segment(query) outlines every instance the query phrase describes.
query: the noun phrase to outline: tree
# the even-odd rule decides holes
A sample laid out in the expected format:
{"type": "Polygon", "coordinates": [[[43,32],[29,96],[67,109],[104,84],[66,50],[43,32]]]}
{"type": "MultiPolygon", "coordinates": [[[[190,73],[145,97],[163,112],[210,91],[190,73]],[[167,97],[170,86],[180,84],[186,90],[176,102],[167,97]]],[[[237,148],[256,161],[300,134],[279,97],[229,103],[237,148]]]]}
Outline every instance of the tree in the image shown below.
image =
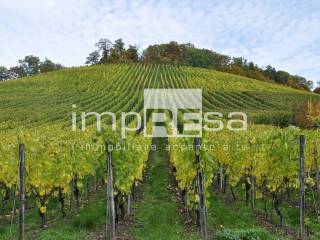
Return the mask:
{"type": "Polygon", "coordinates": [[[232,60],[232,64],[237,66],[242,67],[246,65],[247,65],[247,60],[241,57],[234,57],[232,60]]]}
{"type": "Polygon", "coordinates": [[[307,87],[309,91],[313,89],[314,83],[313,81],[309,80],[308,80],[305,85],[307,87]]]}
{"type": "Polygon", "coordinates": [[[149,46],[143,53],[143,58],[145,62],[149,62],[153,63],[160,62],[160,55],[159,46],[157,45],[152,45],[154,46],[149,46]]]}
{"type": "MultiPolygon", "coordinates": [[[[107,63],[108,58],[110,54],[111,50],[113,46],[112,42],[108,39],[100,39],[95,45],[98,49],[97,51],[100,55],[101,53],[101,60],[100,58],[99,63],[107,63]]],[[[94,52],[90,54],[95,54],[94,52]]]]}
{"type": "Polygon", "coordinates": [[[3,81],[8,79],[9,73],[8,69],[6,67],[2,66],[0,66],[0,81],[3,81]]]}
{"type": "Polygon", "coordinates": [[[110,55],[107,60],[107,63],[115,63],[120,62],[121,58],[120,60],[120,56],[117,51],[113,48],[112,48],[110,52],[110,55]]]}
{"type": "Polygon", "coordinates": [[[171,63],[177,64],[181,60],[182,54],[182,50],[178,43],[174,41],[171,41],[170,43],[165,46],[165,48],[163,56],[166,60],[165,62],[167,61],[171,63]]]}
{"type": "Polygon", "coordinates": [[[314,91],[314,93],[320,94],[320,87],[317,87],[314,91]]]}
{"type": "Polygon", "coordinates": [[[137,62],[139,57],[138,54],[138,50],[137,46],[133,45],[129,45],[129,47],[126,51],[126,60],[134,62],[137,62]]]}
{"type": "Polygon", "coordinates": [[[52,71],[61,69],[64,67],[60,64],[57,64],[46,58],[43,62],[40,62],[40,72],[43,73],[52,71]]]}
{"type": "Polygon", "coordinates": [[[219,70],[226,70],[228,67],[230,63],[231,58],[228,56],[220,54],[214,52],[213,54],[212,52],[212,65],[214,69],[219,70]]]}
{"type": "Polygon", "coordinates": [[[276,72],[275,81],[282,84],[286,84],[288,82],[290,75],[288,72],[282,71],[280,70],[276,72]]]}
{"type": "Polygon", "coordinates": [[[318,121],[320,114],[320,103],[319,101],[315,101],[309,100],[309,101],[301,103],[298,106],[295,111],[295,123],[296,125],[301,127],[308,128],[312,126],[318,121]]]}
{"type": "Polygon", "coordinates": [[[16,75],[16,78],[19,78],[27,76],[27,74],[22,66],[13,66],[15,67],[11,67],[9,70],[11,74],[12,73],[15,77],[16,75]]]}
{"type": "Polygon", "coordinates": [[[42,61],[37,57],[33,55],[28,55],[30,56],[25,56],[23,60],[19,60],[19,65],[10,68],[9,70],[4,67],[0,67],[0,81],[3,80],[20,78],[33,75],[41,72],[42,73],[57,70],[64,68],[64,66],[58,63],[55,63],[47,58],[43,61],[42,61]]]}
{"type": "Polygon", "coordinates": [[[145,61],[143,62],[156,63],[166,63],[179,64],[189,66],[208,68],[231,73],[263,81],[271,81],[298,89],[310,91],[313,87],[312,82],[303,77],[296,75],[292,75],[286,71],[278,70],[269,65],[264,69],[252,62],[244,58],[240,57],[231,58],[230,56],[220,54],[208,49],[202,49],[196,48],[192,43],[180,44],[174,41],[164,44],[157,44],[148,46],[142,53],[140,59],[136,45],[129,45],[128,49],[125,48],[125,44],[121,38],[115,41],[113,45],[109,39],[100,39],[96,44],[97,50],[89,54],[86,60],[86,64],[111,63],[145,61]]]}
{"type": "Polygon", "coordinates": [[[276,76],[277,72],[276,69],[269,65],[268,65],[264,71],[264,74],[269,78],[273,80],[277,79],[276,78],[276,76]]]}
{"type": "Polygon", "coordinates": [[[28,77],[29,76],[36,74],[40,72],[40,61],[39,57],[32,55],[28,55],[30,56],[24,56],[26,57],[22,60],[19,60],[20,67],[21,67],[28,77]]]}
{"type": "Polygon", "coordinates": [[[98,51],[93,51],[95,52],[90,53],[88,57],[87,56],[85,64],[89,64],[94,65],[99,63],[100,59],[100,55],[98,51]]]}
{"type": "Polygon", "coordinates": [[[126,51],[124,45],[124,41],[123,43],[122,39],[117,39],[113,45],[109,52],[110,54],[107,60],[105,61],[101,61],[104,63],[110,62],[112,63],[119,62],[123,62],[125,59],[125,55],[126,51]]]}
{"type": "Polygon", "coordinates": [[[95,45],[98,49],[98,51],[105,52],[105,51],[109,51],[113,44],[112,43],[109,39],[100,39],[95,45]]]}
{"type": "Polygon", "coordinates": [[[120,38],[121,39],[117,39],[114,44],[113,47],[118,54],[120,58],[124,55],[125,50],[124,45],[125,45],[122,39],[120,38]]]}

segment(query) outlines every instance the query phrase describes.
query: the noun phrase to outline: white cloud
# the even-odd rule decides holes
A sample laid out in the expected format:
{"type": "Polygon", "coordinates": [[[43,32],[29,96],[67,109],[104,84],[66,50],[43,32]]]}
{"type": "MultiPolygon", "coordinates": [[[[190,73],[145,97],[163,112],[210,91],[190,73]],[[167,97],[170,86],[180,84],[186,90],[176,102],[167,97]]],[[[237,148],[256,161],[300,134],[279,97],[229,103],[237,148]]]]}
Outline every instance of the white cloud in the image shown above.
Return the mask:
{"type": "Polygon", "coordinates": [[[1,41],[0,52],[0,65],[10,66],[16,64],[18,59],[28,54],[34,54],[44,58],[45,56],[69,66],[83,64],[87,55],[93,48],[96,41],[103,36],[113,40],[120,37],[129,43],[135,43],[143,47],[149,44],[165,42],[172,40],[176,40],[180,42],[191,42],[200,47],[210,48],[217,51],[234,56],[242,56],[264,66],[268,64],[317,81],[320,81],[320,33],[318,25],[320,21],[320,2],[316,0],[302,1],[289,1],[270,0],[256,1],[252,0],[224,1],[172,1],[164,0],[140,1],[64,0],[28,0],[0,0],[0,37],[1,41]]]}

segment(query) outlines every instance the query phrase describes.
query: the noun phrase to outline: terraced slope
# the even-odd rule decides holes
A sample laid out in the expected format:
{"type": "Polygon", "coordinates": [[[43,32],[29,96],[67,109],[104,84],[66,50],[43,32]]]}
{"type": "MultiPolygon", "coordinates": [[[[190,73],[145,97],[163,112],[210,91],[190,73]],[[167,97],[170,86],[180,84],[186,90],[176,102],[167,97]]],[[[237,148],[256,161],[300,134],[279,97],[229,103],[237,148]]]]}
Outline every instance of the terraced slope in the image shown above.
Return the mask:
{"type": "Polygon", "coordinates": [[[72,105],[77,104],[77,112],[84,111],[88,112],[92,111],[99,112],[109,111],[118,112],[141,111],[143,106],[143,89],[148,88],[203,88],[203,96],[204,111],[219,111],[223,112],[236,111],[246,111],[253,121],[263,115],[272,116],[279,113],[289,114],[293,106],[302,99],[315,98],[315,95],[270,83],[205,69],[167,65],[123,64],[112,64],[97,66],[72,68],[17,80],[0,83],[0,130],[22,126],[35,126],[56,123],[70,124],[72,105]]]}

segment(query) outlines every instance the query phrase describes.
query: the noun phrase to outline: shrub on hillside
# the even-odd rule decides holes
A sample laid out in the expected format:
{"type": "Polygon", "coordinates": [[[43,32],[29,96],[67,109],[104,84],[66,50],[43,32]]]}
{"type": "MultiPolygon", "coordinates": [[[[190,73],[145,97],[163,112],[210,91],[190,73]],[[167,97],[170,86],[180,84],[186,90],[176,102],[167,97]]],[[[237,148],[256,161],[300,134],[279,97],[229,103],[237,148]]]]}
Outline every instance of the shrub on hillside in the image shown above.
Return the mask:
{"type": "Polygon", "coordinates": [[[309,100],[311,101],[304,102],[300,104],[296,107],[295,114],[295,125],[305,128],[309,128],[313,126],[319,121],[320,113],[320,103],[319,101],[309,100]]]}
{"type": "Polygon", "coordinates": [[[226,229],[222,231],[221,231],[216,234],[216,239],[219,240],[265,240],[269,239],[270,240],[270,238],[269,234],[265,231],[264,230],[248,229],[242,230],[244,229],[226,229]]]}
{"type": "Polygon", "coordinates": [[[320,87],[317,87],[314,91],[314,93],[320,94],[320,87]]]}

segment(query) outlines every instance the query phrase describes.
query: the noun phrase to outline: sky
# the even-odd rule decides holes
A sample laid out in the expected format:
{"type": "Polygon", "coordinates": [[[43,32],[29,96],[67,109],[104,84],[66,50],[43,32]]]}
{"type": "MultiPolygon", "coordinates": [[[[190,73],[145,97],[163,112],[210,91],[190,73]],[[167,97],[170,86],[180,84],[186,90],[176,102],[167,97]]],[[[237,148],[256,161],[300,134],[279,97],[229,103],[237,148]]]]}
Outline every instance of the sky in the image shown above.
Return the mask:
{"type": "Polygon", "coordinates": [[[150,44],[165,43],[174,40],[180,43],[193,43],[196,47],[212,49],[217,52],[237,57],[243,57],[263,67],[269,64],[276,68],[300,75],[316,82],[320,81],[320,0],[314,0],[233,0],[207,1],[177,0],[173,1],[165,0],[137,1],[119,0],[115,1],[101,0],[0,0],[0,64],[7,67],[17,65],[19,59],[31,54],[36,55],[43,59],[47,57],[66,66],[76,66],[83,65],[88,54],[95,49],[94,44],[101,38],[107,38],[111,40],[122,38],[126,43],[137,44],[141,50],[150,44]]]}

